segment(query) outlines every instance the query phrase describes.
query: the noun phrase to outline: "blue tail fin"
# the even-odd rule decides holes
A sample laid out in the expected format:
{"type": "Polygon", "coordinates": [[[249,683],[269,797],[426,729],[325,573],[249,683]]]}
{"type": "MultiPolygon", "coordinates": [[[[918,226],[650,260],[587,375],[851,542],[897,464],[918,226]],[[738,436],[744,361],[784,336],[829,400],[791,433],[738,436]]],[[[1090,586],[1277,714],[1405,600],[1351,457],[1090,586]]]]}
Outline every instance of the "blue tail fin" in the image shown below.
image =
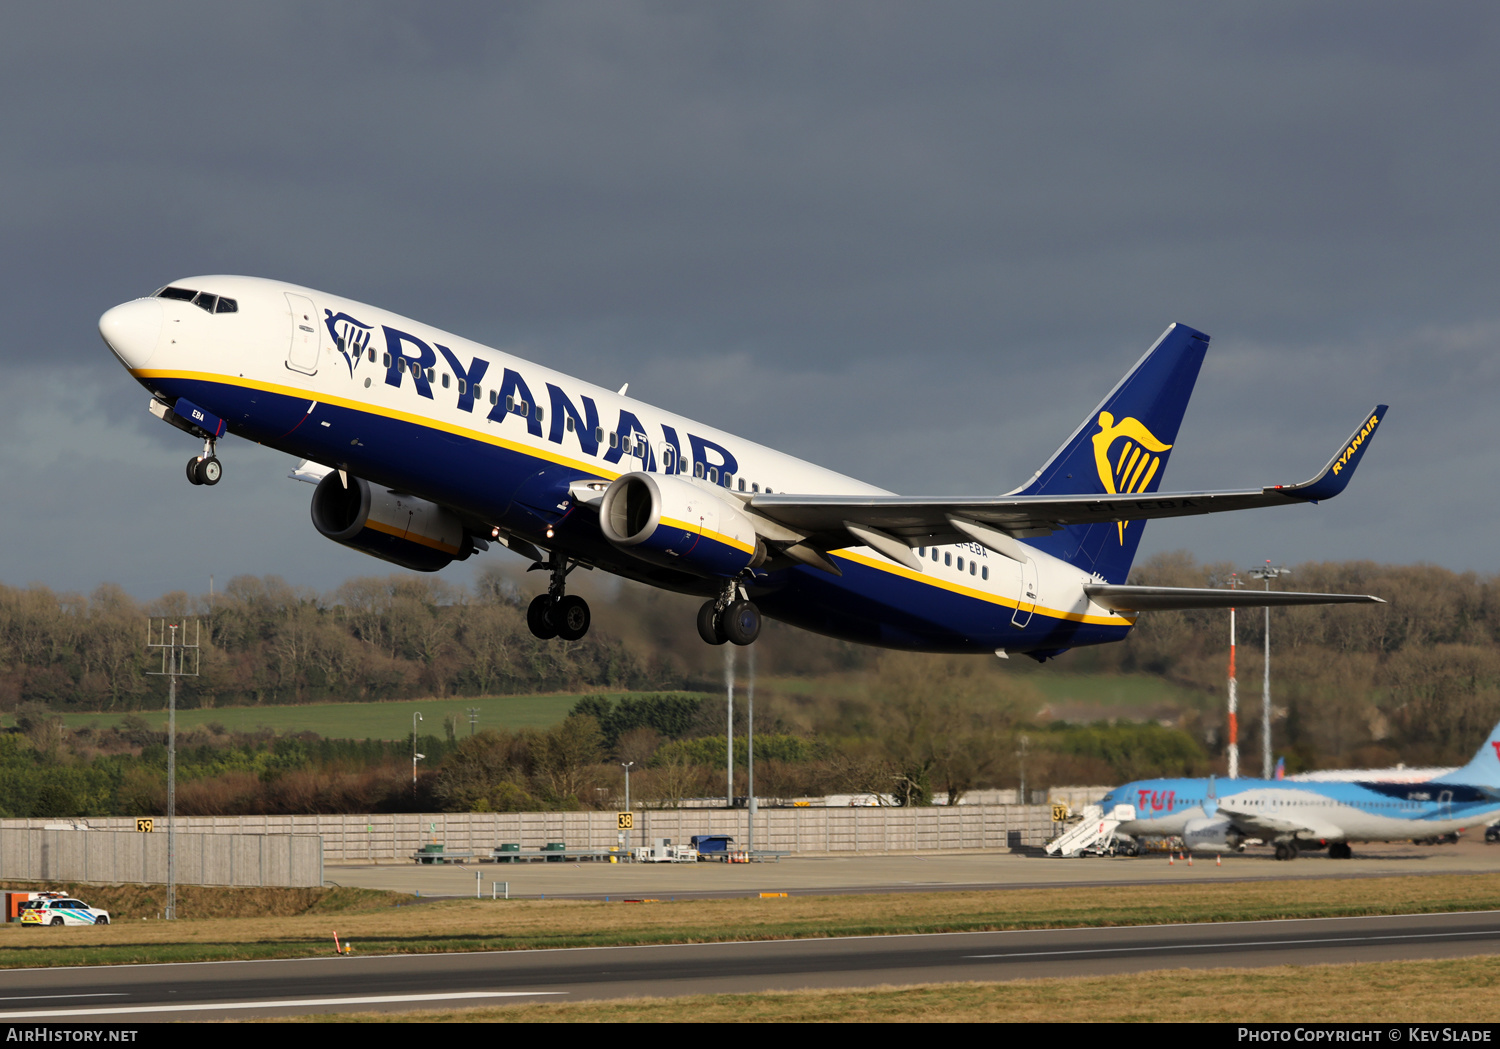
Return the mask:
{"type": "MultiPolygon", "coordinates": [[[[1208,346],[1209,336],[1179,323],[1170,327],[1027,484],[1013,495],[1103,495],[1157,491],[1208,346]]],[[[1141,521],[1116,524],[1074,525],[1043,537],[1027,539],[1029,544],[1116,584],[1125,582],[1146,522],[1141,521]]]]}
{"type": "Polygon", "coordinates": [[[1500,788],[1500,724],[1496,724],[1471,761],[1467,765],[1439,778],[1433,782],[1458,784],[1481,787],[1500,788]]]}

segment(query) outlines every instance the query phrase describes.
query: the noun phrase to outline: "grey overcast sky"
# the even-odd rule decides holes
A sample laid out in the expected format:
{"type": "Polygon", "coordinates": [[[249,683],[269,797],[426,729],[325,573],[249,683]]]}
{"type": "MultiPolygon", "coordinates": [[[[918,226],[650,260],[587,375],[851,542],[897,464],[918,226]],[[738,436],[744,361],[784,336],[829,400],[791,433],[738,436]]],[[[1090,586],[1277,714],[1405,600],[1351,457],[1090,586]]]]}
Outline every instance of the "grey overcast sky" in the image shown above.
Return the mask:
{"type": "MultiPolygon", "coordinates": [[[[1023,481],[1170,321],[1186,321],[1214,338],[1164,486],[1171,490],[1299,481],[1318,469],[1372,403],[1393,408],[1349,492],[1325,505],[1148,525],[1143,547],[1241,563],[1361,558],[1495,572],[1493,414],[1500,369],[1497,295],[1500,6],[1477,3],[651,3],[260,3],[9,4],[0,9],[0,210],[5,278],[0,284],[0,529],[0,582],[84,591],[113,580],[143,599],[244,573],[273,574],[320,589],[389,567],[321,539],[308,522],[309,487],[286,479],[292,460],[238,440],[224,441],[225,483],[193,489],[182,475],[194,442],[146,414],[147,395],[113,362],[95,328],[103,310],[184,275],[225,272],[277,277],[374,303],[632,394],[909,495],[1001,492],[1023,481]]],[[[464,580],[492,552],[444,574],[464,580]]]]}

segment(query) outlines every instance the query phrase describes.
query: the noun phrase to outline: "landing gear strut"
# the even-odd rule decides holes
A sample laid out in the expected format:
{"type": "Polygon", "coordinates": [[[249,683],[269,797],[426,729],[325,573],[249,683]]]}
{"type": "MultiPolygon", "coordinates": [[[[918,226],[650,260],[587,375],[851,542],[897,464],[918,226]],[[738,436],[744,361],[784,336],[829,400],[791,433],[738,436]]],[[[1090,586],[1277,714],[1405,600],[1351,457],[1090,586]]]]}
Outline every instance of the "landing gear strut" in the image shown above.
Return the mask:
{"type": "Polygon", "coordinates": [[[706,602],[699,610],[697,624],[700,635],[706,643],[717,646],[730,641],[739,646],[747,646],[755,641],[761,629],[762,619],[757,606],[749,600],[738,581],[730,581],[719,596],[706,602]]]}
{"type": "Polygon", "coordinates": [[[591,623],[591,614],[587,602],[583,598],[565,594],[565,581],[568,574],[577,567],[577,563],[570,564],[554,552],[550,554],[548,562],[535,566],[549,569],[552,576],[547,593],[536,597],[528,607],[527,616],[528,627],[536,637],[546,640],[558,637],[568,641],[579,640],[587,634],[591,623]]]}
{"type": "Polygon", "coordinates": [[[216,485],[222,477],[222,465],[215,455],[215,439],[206,438],[203,453],[189,460],[186,469],[187,480],[194,485],[216,485]]]}

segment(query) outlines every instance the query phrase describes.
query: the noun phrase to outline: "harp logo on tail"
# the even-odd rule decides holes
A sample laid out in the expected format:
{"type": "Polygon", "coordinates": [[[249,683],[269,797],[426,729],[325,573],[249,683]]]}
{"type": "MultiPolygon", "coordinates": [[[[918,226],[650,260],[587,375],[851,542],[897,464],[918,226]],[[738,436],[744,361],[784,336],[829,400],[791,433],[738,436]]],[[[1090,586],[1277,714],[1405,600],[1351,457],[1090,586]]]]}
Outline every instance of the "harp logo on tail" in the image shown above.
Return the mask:
{"type": "MultiPolygon", "coordinates": [[[[1103,410],[1097,420],[1100,430],[1092,438],[1096,466],[1101,482],[1109,494],[1127,494],[1145,491],[1161,468],[1161,454],[1173,446],[1160,441],[1138,420],[1129,416],[1116,424],[1112,413],[1103,410]]],[[[1123,547],[1125,522],[1118,522],[1120,542],[1123,547]]]]}

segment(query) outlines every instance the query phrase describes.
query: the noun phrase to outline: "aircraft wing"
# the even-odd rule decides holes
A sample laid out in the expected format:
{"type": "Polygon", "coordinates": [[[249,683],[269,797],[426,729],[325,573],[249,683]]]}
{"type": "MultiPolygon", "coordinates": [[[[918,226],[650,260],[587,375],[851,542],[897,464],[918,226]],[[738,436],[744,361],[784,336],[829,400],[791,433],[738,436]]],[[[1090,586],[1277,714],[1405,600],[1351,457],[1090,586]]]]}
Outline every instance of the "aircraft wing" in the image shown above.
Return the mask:
{"type": "Polygon", "coordinates": [[[898,560],[902,559],[871,540],[871,534],[895,546],[942,545],[951,542],[977,541],[1007,556],[1026,557],[1014,543],[1008,551],[1004,540],[1049,534],[1066,526],[1189,516],[1298,503],[1314,503],[1340,494],[1346,487],[1376,428],[1386,415],[1387,405],[1376,405],[1318,474],[1303,483],[1233,491],[1162,493],[1102,497],[1098,495],[955,497],[756,495],[748,500],[753,512],[803,536],[806,545],[827,551],[853,545],[871,545],[898,560]]]}
{"type": "Polygon", "coordinates": [[[1278,817],[1257,809],[1238,809],[1221,803],[1218,810],[1220,814],[1230,819],[1235,826],[1258,837],[1271,838],[1281,835],[1287,835],[1306,840],[1341,840],[1344,836],[1343,830],[1335,825],[1318,821],[1290,820],[1278,817]]]}

